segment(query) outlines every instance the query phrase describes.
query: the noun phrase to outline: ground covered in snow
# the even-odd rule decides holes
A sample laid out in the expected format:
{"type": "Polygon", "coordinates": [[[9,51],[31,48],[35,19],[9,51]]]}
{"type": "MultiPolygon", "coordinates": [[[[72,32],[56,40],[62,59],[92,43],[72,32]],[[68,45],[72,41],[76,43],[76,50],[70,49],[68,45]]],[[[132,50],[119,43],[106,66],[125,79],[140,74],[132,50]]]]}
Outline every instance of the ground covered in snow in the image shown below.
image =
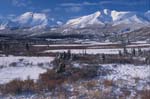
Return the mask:
{"type": "MultiPolygon", "coordinates": [[[[72,53],[77,54],[81,54],[86,52],[88,54],[117,54],[121,51],[122,52],[124,51],[124,47],[122,46],[121,42],[105,42],[89,41],[84,41],[76,43],[69,44],[71,43],[61,44],[50,44],[44,45],[46,44],[40,45],[33,45],[34,48],[38,48],[43,49],[38,52],[41,54],[54,53],[67,52],[69,49],[72,53]]],[[[126,48],[130,53],[133,49],[137,50],[148,51],[150,48],[150,44],[145,41],[141,41],[137,42],[131,42],[131,43],[126,45],[126,48]]]]}
{"type": "Polygon", "coordinates": [[[42,73],[46,72],[47,67],[48,68],[50,68],[51,64],[51,61],[55,58],[51,57],[18,57],[10,56],[8,57],[0,57],[0,84],[8,83],[10,81],[16,79],[20,79],[24,80],[28,78],[29,77],[34,80],[38,79],[40,73],[42,73]]]}
{"type": "MultiPolygon", "coordinates": [[[[85,53],[90,54],[103,54],[101,53],[110,54],[118,54],[119,53],[119,49],[71,49],[70,51],[72,52],[70,53],[79,54],[85,53]]],[[[50,53],[48,52],[54,53],[58,53],[59,52],[60,53],[69,51],[66,49],[61,49],[59,50],[48,50],[43,52],[46,53],[50,53]]]]}
{"type": "MultiPolygon", "coordinates": [[[[97,76],[91,79],[87,80],[80,80],[76,82],[66,82],[62,85],[61,89],[55,89],[55,93],[49,92],[41,95],[37,94],[32,95],[26,95],[12,96],[11,95],[12,99],[27,99],[25,98],[34,99],[39,99],[52,98],[57,99],[59,98],[64,99],[68,98],[69,99],[98,99],[102,98],[107,99],[121,99],[119,98],[128,99],[148,99],[146,98],[142,98],[145,97],[145,91],[147,95],[150,91],[150,75],[149,70],[150,72],[150,66],[148,65],[143,65],[123,64],[103,64],[105,65],[99,64],[99,67],[97,76]]],[[[74,67],[79,68],[76,63],[74,67]]],[[[80,64],[80,65],[85,66],[85,65],[80,64]]]]}
{"type": "MultiPolygon", "coordinates": [[[[28,95],[10,96],[6,96],[6,99],[8,99],[8,97],[12,97],[12,99],[39,99],[52,98],[57,99],[58,97],[61,99],[99,99],[100,97],[106,99],[142,99],[143,92],[148,91],[149,94],[150,92],[150,65],[146,65],[146,63],[137,65],[131,64],[114,64],[114,60],[112,64],[100,64],[99,59],[94,58],[94,59],[89,61],[86,63],[83,62],[91,55],[88,56],[82,60],[72,62],[71,60],[66,60],[72,65],[76,68],[81,68],[85,66],[92,66],[94,67],[95,65],[99,67],[98,71],[97,76],[91,79],[82,79],[78,81],[74,82],[64,82],[59,90],[59,88],[56,88],[54,93],[50,92],[45,93],[41,95],[35,94],[28,95]],[[97,63],[93,62],[91,62],[97,59],[99,61],[97,63]]],[[[49,69],[53,68],[53,65],[51,63],[54,59],[54,57],[38,57],[12,56],[8,56],[8,57],[1,55],[4,57],[0,57],[0,85],[8,83],[12,80],[17,79],[25,80],[29,77],[34,80],[36,81],[39,77],[40,74],[44,73],[49,69]]],[[[87,41],[84,46],[84,44],[65,45],[61,44],[55,45],[49,45],[45,50],[46,45],[34,45],[35,48],[39,48],[42,49],[37,52],[49,55],[49,53],[59,53],[68,52],[68,48],[66,47],[80,47],[78,48],[74,48],[70,49],[71,53],[80,55],[81,54],[85,53],[93,55],[96,54],[107,54],[114,55],[119,54],[120,50],[122,53],[123,49],[124,48],[117,47],[111,48],[103,48],[105,44],[106,45],[112,45],[108,43],[107,44],[103,43],[98,43],[93,46],[89,46],[87,41]],[[84,48],[79,48],[81,47],[86,47],[84,48]]],[[[138,41],[138,46],[136,43],[129,45],[127,45],[127,49],[130,53],[134,47],[136,51],[138,48],[142,48],[140,49],[147,54],[150,48],[149,44],[141,43],[140,45],[138,41]]],[[[144,61],[146,57],[140,56],[138,57],[134,56],[133,59],[135,58],[139,58],[144,61]]]]}
{"type": "Polygon", "coordinates": [[[150,80],[150,71],[149,73],[150,69],[150,66],[148,65],[136,65],[138,66],[131,64],[118,64],[120,65],[115,64],[111,65],[113,64],[105,64],[107,65],[103,65],[101,66],[105,69],[109,69],[112,70],[112,71],[108,77],[107,75],[108,79],[118,80],[116,79],[123,79],[127,80],[135,78],[150,80]]]}
{"type": "MultiPolygon", "coordinates": [[[[100,97],[105,99],[121,99],[119,98],[128,99],[143,99],[143,97],[146,95],[141,92],[143,92],[147,91],[149,93],[146,93],[147,95],[150,94],[149,91],[150,93],[150,66],[148,65],[138,65],[138,66],[130,64],[125,64],[127,65],[121,64],[108,64],[106,65],[100,65],[98,76],[92,79],[93,80],[81,81],[74,84],[66,84],[65,86],[69,91],[72,96],[70,96],[74,99],[86,98],[87,99],[99,99],[100,97]],[[71,94],[78,93],[78,95],[73,95],[71,94]]],[[[148,99],[149,98],[145,98],[144,99],[148,99]]]]}

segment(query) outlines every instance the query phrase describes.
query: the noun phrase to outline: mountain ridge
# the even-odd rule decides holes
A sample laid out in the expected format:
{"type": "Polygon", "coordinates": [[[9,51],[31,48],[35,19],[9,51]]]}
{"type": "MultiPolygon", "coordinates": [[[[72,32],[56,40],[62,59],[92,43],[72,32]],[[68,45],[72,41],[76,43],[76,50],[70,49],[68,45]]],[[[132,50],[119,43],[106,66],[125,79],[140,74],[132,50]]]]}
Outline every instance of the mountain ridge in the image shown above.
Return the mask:
{"type": "Polygon", "coordinates": [[[92,14],[85,16],[80,17],[75,19],[72,19],[68,20],[64,26],[66,27],[75,28],[83,28],[89,25],[93,25],[97,24],[101,25],[110,24],[114,25],[123,24],[131,24],[135,23],[137,24],[146,25],[150,23],[149,18],[148,20],[149,12],[146,12],[142,15],[135,12],[123,11],[125,12],[119,11],[104,9],[103,11],[98,11],[92,14]]]}
{"type": "Polygon", "coordinates": [[[97,11],[94,13],[87,15],[81,16],[78,18],[70,19],[64,24],[59,20],[49,19],[51,18],[44,13],[38,13],[30,12],[26,12],[12,19],[2,18],[0,18],[0,30],[16,27],[21,28],[28,27],[32,29],[41,29],[41,28],[57,26],[58,27],[75,28],[82,28],[86,27],[90,25],[98,25],[103,26],[107,24],[110,24],[114,26],[116,25],[123,24],[135,24],[142,25],[140,26],[146,25],[150,23],[150,10],[141,14],[140,12],[140,14],[136,12],[126,11],[119,11],[113,10],[106,9],[98,11],[97,11]]]}
{"type": "Polygon", "coordinates": [[[51,37],[55,37],[57,34],[59,37],[63,36],[68,35],[72,36],[73,35],[77,37],[84,36],[84,38],[88,38],[101,39],[108,38],[112,36],[119,35],[126,33],[130,33],[131,32],[150,25],[149,15],[150,11],[140,14],[135,13],[137,12],[123,11],[119,11],[104,9],[105,10],[95,12],[95,13],[77,18],[68,20],[65,25],[61,23],[63,22],[56,20],[55,19],[56,24],[60,24],[58,25],[52,26],[51,23],[50,17],[49,17],[42,13],[39,13],[27,12],[19,16],[18,16],[12,20],[0,20],[1,25],[0,26],[0,35],[5,36],[10,36],[19,38],[26,37],[24,38],[42,37],[47,38],[53,36],[51,37]]]}
{"type": "Polygon", "coordinates": [[[59,20],[55,22],[54,20],[53,20],[48,16],[44,13],[38,13],[30,12],[26,12],[20,15],[15,17],[16,18],[10,19],[6,17],[7,18],[0,18],[0,30],[15,28],[29,28],[30,30],[35,29],[39,29],[48,27],[53,26],[55,26],[61,24],[61,20],[60,22],[59,20]]]}

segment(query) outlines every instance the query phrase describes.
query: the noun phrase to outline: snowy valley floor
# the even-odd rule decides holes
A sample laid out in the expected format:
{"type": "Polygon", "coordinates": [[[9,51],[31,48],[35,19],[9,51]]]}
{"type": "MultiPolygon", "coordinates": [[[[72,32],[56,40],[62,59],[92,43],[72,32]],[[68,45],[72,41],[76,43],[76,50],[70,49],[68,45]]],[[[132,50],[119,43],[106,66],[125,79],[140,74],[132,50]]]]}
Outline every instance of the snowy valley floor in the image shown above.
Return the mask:
{"type": "Polygon", "coordinates": [[[53,57],[17,57],[11,56],[9,57],[0,57],[0,84],[7,83],[12,80],[15,79],[19,79],[17,78],[24,80],[28,78],[29,77],[34,80],[38,79],[40,73],[42,73],[46,72],[46,69],[49,68],[50,68],[50,62],[55,58],[53,57]]]}
{"type": "MultiPolygon", "coordinates": [[[[142,99],[140,98],[145,96],[142,96],[145,91],[149,91],[146,93],[149,94],[150,90],[150,66],[148,65],[142,65],[122,64],[104,64],[106,65],[99,64],[98,75],[95,77],[91,79],[87,80],[80,80],[76,82],[68,83],[63,83],[62,87],[64,91],[59,93],[59,91],[52,95],[52,93],[50,92],[46,93],[43,95],[34,94],[11,96],[13,95],[5,96],[1,95],[0,99],[1,98],[4,99],[8,99],[8,97],[12,97],[12,99],[43,99],[47,97],[49,99],[59,99],[60,96],[61,98],[62,99],[67,99],[65,98],[72,99],[97,99],[100,97],[114,99],[114,98],[121,99],[119,98],[128,99],[142,99]]],[[[39,74],[42,73],[46,72],[46,69],[50,69],[53,68],[48,66],[50,66],[50,62],[55,58],[51,57],[6,57],[0,58],[1,61],[0,66],[1,66],[0,73],[0,84],[8,83],[10,81],[18,78],[22,80],[24,80],[28,78],[29,77],[34,80],[38,79],[39,74]]],[[[75,64],[74,63],[74,67],[78,68],[82,68],[83,67],[79,67],[79,64],[75,64]]],[[[84,66],[86,64],[80,64],[80,65],[84,66]]],[[[147,99],[148,98],[141,98],[143,99],[147,99]]]]}
{"type": "Polygon", "coordinates": [[[119,54],[119,52],[123,52],[123,48],[118,47],[118,45],[112,45],[108,43],[100,43],[96,44],[94,41],[95,44],[77,44],[71,45],[73,44],[49,45],[35,45],[30,48],[32,53],[28,53],[25,51],[21,51],[25,54],[30,54],[32,55],[19,56],[10,55],[5,57],[4,52],[0,51],[0,85],[4,85],[10,82],[15,79],[26,80],[30,78],[35,82],[39,79],[39,75],[53,69],[54,67],[52,63],[54,61],[56,54],[61,53],[68,52],[68,49],[70,49],[72,53],[83,57],[80,59],[82,60],[76,61],[69,60],[69,65],[75,68],[80,69],[89,66],[93,68],[98,67],[96,76],[86,79],[80,79],[76,81],[64,81],[61,85],[61,87],[57,87],[51,91],[46,92],[42,93],[31,93],[15,94],[17,95],[11,94],[7,94],[5,95],[0,92],[0,99],[149,99],[150,95],[150,64],[142,63],[146,60],[145,53],[147,55],[150,48],[149,44],[138,44],[127,45],[127,51],[128,49],[130,55],[134,48],[136,52],[140,47],[143,52],[142,56],[134,56],[130,59],[125,59],[131,57],[131,55],[121,58],[128,62],[132,62],[133,59],[133,63],[115,63],[114,61],[120,61],[120,59],[116,58],[119,54]],[[100,63],[100,59],[103,54],[106,54],[106,57],[115,59],[110,61],[100,63]],[[88,56],[84,57],[85,50],[87,55],[88,56]],[[35,49],[35,54],[34,52],[35,49]],[[32,54],[33,53],[33,57],[32,54]]]}

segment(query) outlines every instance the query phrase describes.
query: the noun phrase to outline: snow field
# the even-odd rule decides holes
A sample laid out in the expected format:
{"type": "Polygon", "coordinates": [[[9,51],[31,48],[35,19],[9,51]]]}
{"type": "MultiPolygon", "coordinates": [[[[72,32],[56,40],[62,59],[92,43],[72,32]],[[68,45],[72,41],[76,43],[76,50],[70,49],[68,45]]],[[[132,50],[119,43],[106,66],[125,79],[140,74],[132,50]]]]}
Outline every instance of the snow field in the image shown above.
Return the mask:
{"type": "Polygon", "coordinates": [[[34,80],[38,79],[39,74],[46,72],[46,69],[51,67],[48,66],[50,66],[50,62],[55,58],[53,57],[17,57],[11,56],[9,57],[0,57],[0,67],[1,65],[0,72],[0,84],[8,83],[10,81],[14,79],[19,79],[24,80],[28,78],[29,77],[34,80]]]}

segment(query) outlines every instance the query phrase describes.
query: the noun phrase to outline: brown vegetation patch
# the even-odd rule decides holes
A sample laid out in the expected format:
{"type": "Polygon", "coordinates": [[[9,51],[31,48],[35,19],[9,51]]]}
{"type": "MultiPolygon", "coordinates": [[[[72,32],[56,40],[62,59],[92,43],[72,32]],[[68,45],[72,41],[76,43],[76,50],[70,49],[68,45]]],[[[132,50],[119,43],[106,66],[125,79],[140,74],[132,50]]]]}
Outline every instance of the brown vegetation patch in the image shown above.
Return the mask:
{"type": "MultiPolygon", "coordinates": [[[[39,78],[35,83],[32,79],[24,80],[25,81],[17,79],[10,82],[6,84],[2,85],[0,85],[0,92],[3,94],[12,94],[29,93],[27,92],[34,93],[45,92],[55,90],[55,88],[57,88],[61,87],[61,85],[67,82],[73,82],[84,79],[84,80],[92,78],[96,76],[97,74],[97,69],[95,68],[96,69],[92,68],[94,69],[88,67],[82,68],[81,69],[77,68],[68,68],[68,70],[62,73],[58,73],[54,70],[46,70],[48,71],[42,74],[40,74],[39,78]]],[[[92,87],[92,84],[91,85],[92,87]]]]}
{"type": "Polygon", "coordinates": [[[141,98],[144,99],[150,99],[150,90],[145,90],[141,92],[141,98]]]}

